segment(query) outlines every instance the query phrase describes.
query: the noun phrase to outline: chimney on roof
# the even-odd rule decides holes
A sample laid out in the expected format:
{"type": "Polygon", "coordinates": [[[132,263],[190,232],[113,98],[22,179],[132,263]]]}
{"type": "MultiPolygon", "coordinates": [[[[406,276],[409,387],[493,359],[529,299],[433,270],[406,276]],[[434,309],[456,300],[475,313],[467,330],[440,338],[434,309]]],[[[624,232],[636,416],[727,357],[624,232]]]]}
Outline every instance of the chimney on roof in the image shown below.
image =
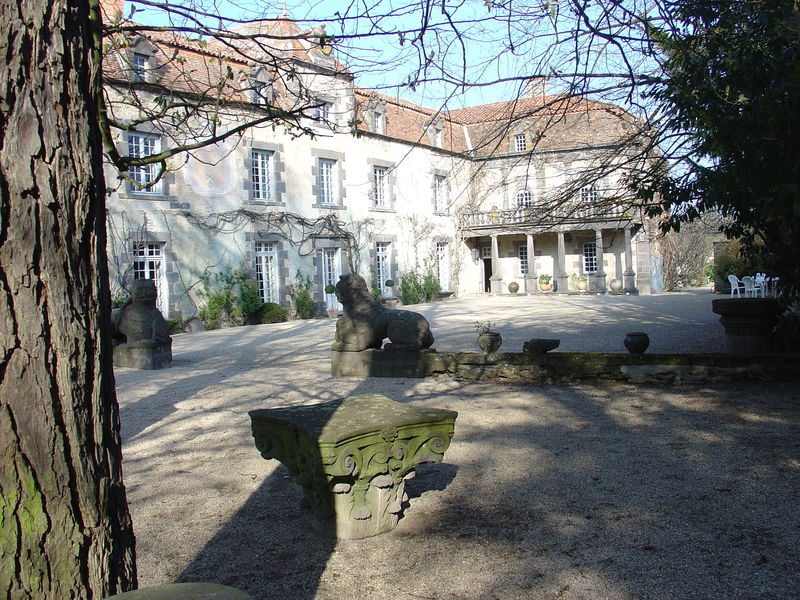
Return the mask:
{"type": "Polygon", "coordinates": [[[528,79],[525,85],[525,96],[534,99],[543,98],[547,96],[548,78],[546,77],[533,77],[528,79]]]}
{"type": "Polygon", "coordinates": [[[124,16],[124,0],[100,0],[101,13],[104,19],[110,21],[124,16]]]}

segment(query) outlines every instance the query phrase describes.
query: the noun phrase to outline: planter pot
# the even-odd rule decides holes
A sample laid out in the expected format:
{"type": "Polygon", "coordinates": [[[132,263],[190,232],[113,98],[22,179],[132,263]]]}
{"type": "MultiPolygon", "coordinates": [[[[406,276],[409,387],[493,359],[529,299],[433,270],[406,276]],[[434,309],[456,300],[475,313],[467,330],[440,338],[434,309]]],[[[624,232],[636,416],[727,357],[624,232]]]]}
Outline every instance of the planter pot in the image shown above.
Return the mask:
{"type": "Polygon", "coordinates": [[[478,335],[478,344],[486,355],[496,352],[500,347],[502,343],[502,338],[500,334],[495,332],[489,333],[482,333],[478,335]]]}
{"type": "Polygon", "coordinates": [[[650,343],[648,334],[643,332],[631,332],[626,334],[624,340],[624,344],[630,353],[635,354],[643,354],[649,346],[650,343]]]}
{"type": "Polygon", "coordinates": [[[539,283],[539,289],[544,292],[548,292],[552,290],[552,283],[539,283]]]}
{"type": "Polygon", "coordinates": [[[576,289],[579,291],[587,291],[588,289],[588,281],[577,281],[576,284],[576,289]]]}
{"type": "Polygon", "coordinates": [[[623,287],[623,283],[621,280],[617,279],[612,279],[610,282],[609,286],[612,292],[615,293],[620,293],[623,287]]]}
{"type": "Polygon", "coordinates": [[[742,354],[749,354],[768,353],[773,351],[773,337],[772,333],[778,317],[783,312],[777,298],[724,298],[712,300],[712,311],[720,316],[720,321],[725,330],[727,351],[731,353],[742,354]]]}
{"type": "Polygon", "coordinates": [[[327,314],[330,319],[336,319],[338,315],[338,310],[336,309],[331,308],[327,309],[327,314]]]}
{"type": "Polygon", "coordinates": [[[508,289],[511,294],[517,294],[519,290],[519,284],[515,281],[509,282],[508,289]]]}

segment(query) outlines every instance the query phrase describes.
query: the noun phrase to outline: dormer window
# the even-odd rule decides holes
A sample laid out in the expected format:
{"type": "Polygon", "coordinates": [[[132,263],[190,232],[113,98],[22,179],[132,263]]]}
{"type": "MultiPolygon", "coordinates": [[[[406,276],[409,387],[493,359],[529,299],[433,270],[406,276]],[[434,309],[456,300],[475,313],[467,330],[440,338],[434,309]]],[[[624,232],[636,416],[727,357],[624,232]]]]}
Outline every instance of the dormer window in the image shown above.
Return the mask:
{"type": "Polygon", "coordinates": [[[514,146],[514,152],[525,152],[527,149],[527,140],[525,134],[521,133],[515,135],[513,140],[514,146]]]}
{"type": "Polygon", "coordinates": [[[436,120],[429,125],[427,129],[427,133],[430,141],[433,146],[437,148],[443,148],[443,126],[440,120],[436,120]]]}
{"type": "Polygon", "coordinates": [[[252,103],[256,105],[263,106],[268,105],[268,88],[267,84],[261,81],[255,80],[252,86],[252,103]]]}
{"type": "Polygon", "coordinates": [[[148,63],[149,57],[145,54],[135,52],[132,54],[131,65],[131,80],[136,81],[143,82],[147,80],[148,63]]]}
{"type": "Polygon", "coordinates": [[[371,131],[378,134],[385,134],[385,122],[385,114],[378,107],[374,107],[371,113],[371,131]]]}
{"type": "Polygon", "coordinates": [[[270,83],[269,74],[263,69],[259,69],[242,78],[242,86],[253,105],[266,106],[271,104],[273,99],[273,90],[270,83]]]}

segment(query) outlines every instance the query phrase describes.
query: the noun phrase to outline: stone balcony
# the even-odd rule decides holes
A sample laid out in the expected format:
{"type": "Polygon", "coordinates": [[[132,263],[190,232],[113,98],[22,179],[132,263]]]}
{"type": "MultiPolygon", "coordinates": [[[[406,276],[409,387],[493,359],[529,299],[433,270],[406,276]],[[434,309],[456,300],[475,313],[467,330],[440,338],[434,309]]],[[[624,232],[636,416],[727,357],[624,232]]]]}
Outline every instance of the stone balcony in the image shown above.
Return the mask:
{"type": "Polygon", "coordinates": [[[465,213],[465,227],[474,231],[488,231],[500,229],[516,229],[520,231],[537,231],[567,229],[576,229],[576,225],[589,229],[612,226],[619,227],[630,222],[633,216],[627,207],[602,205],[593,207],[559,207],[555,210],[546,206],[520,208],[508,210],[493,209],[488,211],[465,213]]]}

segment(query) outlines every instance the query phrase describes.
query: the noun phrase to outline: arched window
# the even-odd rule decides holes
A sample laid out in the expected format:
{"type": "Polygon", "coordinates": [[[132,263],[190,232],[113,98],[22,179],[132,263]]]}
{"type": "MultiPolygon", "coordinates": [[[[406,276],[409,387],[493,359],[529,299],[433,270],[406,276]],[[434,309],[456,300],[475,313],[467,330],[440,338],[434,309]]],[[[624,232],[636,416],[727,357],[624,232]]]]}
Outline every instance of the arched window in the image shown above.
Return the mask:
{"type": "Polygon", "coordinates": [[[516,204],[517,208],[528,208],[532,207],[532,195],[530,191],[526,189],[522,189],[516,192],[516,204]]]}

